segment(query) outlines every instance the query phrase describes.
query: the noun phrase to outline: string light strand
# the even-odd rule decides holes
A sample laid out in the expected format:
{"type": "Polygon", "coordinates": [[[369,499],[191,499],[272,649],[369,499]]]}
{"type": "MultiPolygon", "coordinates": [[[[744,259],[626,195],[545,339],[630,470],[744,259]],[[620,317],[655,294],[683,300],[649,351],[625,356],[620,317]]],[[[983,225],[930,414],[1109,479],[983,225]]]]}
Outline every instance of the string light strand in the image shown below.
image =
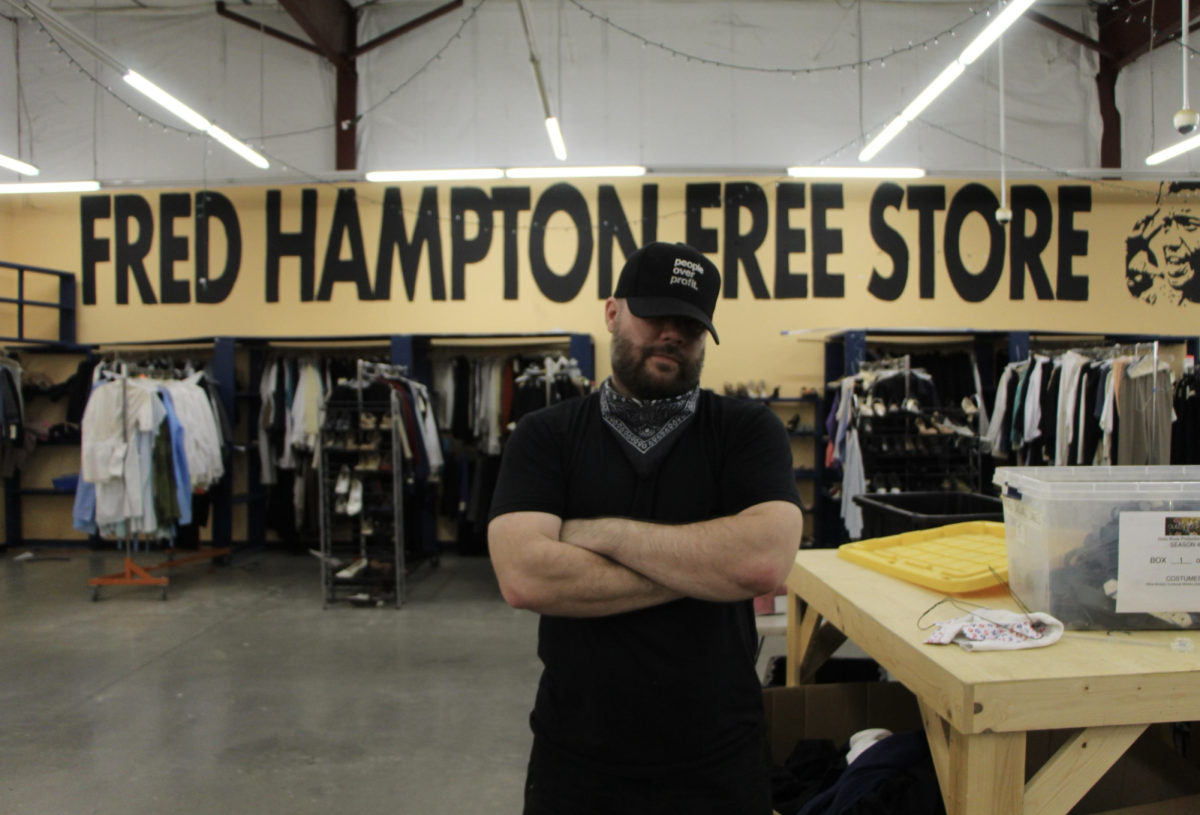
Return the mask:
{"type": "Polygon", "coordinates": [[[853,71],[861,67],[884,67],[886,59],[913,51],[927,49],[929,45],[938,45],[941,38],[955,35],[957,30],[981,16],[988,16],[995,3],[971,12],[971,16],[950,27],[922,41],[910,42],[885,54],[853,62],[813,67],[766,67],[730,63],[681,51],[663,43],[652,40],[613,21],[608,17],[592,10],[578,0],[569,0],[570,3],[589,16],[642,43],[643,47],[650,46],[669,54],[674,58],[682,58],[689,62],[734,70],[779,75],[805,75],[849,70],[853,71]]]}

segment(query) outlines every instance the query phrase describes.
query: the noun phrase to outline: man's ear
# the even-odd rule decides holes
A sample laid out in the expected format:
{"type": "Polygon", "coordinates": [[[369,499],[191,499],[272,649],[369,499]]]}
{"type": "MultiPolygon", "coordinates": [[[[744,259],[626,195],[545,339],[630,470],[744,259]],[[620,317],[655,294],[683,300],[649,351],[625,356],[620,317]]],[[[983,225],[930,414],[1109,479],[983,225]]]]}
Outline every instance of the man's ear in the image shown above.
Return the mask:
{"type": "Polygon", "coordinates": [[[620,302],[615,297],[610,297],[606,300],[605,307],[605,319],[608,332],[613,334],[616,320],[621,308],[620,302]]]}

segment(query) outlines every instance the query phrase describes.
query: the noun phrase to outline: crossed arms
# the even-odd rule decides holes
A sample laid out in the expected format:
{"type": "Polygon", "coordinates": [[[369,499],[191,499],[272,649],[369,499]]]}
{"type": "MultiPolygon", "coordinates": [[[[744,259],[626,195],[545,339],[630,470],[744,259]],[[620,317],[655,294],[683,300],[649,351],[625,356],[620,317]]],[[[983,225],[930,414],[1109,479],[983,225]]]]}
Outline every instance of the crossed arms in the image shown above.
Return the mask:
{"type": "Polygon", "coordinates": [[[518,512],[497,516],[489,526],[489,549],[505,600],[512,606],[557,616],[591,617],[619,614],[687,597],[729,603],[770,592],[783,582],[794,560],[803,528],[799,507],[784,501],[769,501],[752,506],[734,516],[681,525],[668,525],[614,518],[563,521],[552,513],[518,512]]]}

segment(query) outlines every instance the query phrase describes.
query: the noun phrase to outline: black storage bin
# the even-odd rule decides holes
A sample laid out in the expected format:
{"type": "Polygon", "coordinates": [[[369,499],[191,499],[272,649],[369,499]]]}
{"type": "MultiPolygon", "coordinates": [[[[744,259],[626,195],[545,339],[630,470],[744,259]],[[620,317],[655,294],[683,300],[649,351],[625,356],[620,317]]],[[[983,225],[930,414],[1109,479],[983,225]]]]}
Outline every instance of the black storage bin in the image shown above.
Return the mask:
{"type": "Polygon", "coordinates": [[[1004,521],[1001,499],[978,494],[957,492],[910,492],[906,493],[876,493],[854,496],[853,500],[863,509],[863,539],[870,539],[971,521],[1004,521]]]}

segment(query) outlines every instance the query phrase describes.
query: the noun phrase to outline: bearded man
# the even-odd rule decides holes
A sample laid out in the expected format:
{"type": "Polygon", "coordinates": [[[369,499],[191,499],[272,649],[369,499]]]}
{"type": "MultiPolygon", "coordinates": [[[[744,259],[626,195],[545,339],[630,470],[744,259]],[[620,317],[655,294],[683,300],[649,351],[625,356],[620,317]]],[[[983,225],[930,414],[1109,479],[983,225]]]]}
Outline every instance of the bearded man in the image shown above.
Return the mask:
{"type": "Polygon", "coordinates": [[[712,318],[720,290],[720,272],[703,254],[686,245],[655,242],[631,254],[604,309],[611,342],[612,375],[593,393],[525,416],[507,443],[491,511],[488,546],[507,603],[541,613],[538,654],[544,667],[531,719],[534,741],[525,790],[525,815],[770,815],[769,757],[755,657],[757,641],[751,598],[772,591],[786,579],[803,532],[789,440],[781,421],[762,404],[724,397],[699,387],[707,335],[719,342],[712,318]]]}

